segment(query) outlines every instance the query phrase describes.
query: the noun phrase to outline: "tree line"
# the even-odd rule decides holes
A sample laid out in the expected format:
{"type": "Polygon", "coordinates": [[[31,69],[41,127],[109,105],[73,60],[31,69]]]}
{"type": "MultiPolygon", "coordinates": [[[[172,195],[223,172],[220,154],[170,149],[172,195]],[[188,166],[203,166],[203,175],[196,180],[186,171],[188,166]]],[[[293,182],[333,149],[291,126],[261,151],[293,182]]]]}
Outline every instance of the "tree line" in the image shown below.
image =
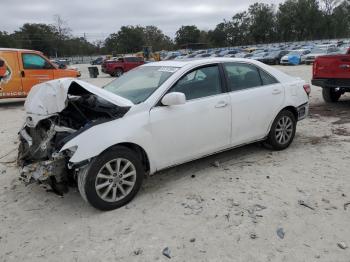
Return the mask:
{"type": "Polygon", "coordinates": [[[182,26],[177,30],[174,40],[166,35],[157,26],[123,26],[115,33],[110,34],[105,40],[92,43],[86,40],[86,38],[73,36],[70,29],[59,16],[55,16],[54,24],[33,24],[27,23],[11,34],[0,30],[0,47],[24,48],[38,50],[50,56],[62,56],[85,55],[108,53],[132,53],[142,51],[145,46],[151,46],[153,51],[178,49],[189,44],[201,44],[206,47],[222,47],[281,42],[344,38],[350,37],[350,0],[287,0],[277,6],[272,4],[256,3],[249,6],[247,10],[234,14],[232,18],[223,20],[212,29],[207,31],[201,30],[195,25],[188,25],[182,26]]]}

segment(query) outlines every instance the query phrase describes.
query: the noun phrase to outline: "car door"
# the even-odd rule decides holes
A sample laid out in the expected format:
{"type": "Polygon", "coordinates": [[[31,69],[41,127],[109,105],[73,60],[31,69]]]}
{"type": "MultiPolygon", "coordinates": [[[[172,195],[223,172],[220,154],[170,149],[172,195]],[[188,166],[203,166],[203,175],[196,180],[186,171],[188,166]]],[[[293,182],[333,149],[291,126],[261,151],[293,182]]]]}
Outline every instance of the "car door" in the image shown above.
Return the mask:
{"type": "Polygon", "coordinates": [[[269,74],[265,71],[252,64],[246,63],[225,63],[224,68],[227,81],[227,85],[230,91],[229,94],[231,100],[232,116],[232,131],[231,144],[238,145],[247,143],[264,138],[268,133],[270,125],[283,103],[284,97],[284,88],[282,84],[278,82],[276,78],[269,74]]]}
{"type": "Polygon", "coordinates": [[[20,71],[18,63],[18,56],[17,52],[11,51],[1,51],[0,54],[0,98],[13,97],[20,97],[26,95],[23,93],[21,79],[18,73],[20,71]]]}
{"type": "Polygon", "coordinates": [[[151,109],[150,114],[150,122],[152,130],[153,143],[155,151],[158,170],[167,167],[194,159],[221,150],[230,146],[231,128],[231,108],[229,95],[225,92],[223,78],[221,77],[222,73],[218,65],[210,65],[192,70],[183,76],[168,92],[181,92],[185,94],[187,100],[185,104],[173,106],[164,106],[160,103],[151,109]]]}
{"type": "Polygon", "coordinates": [[[22,68],[21,73],[23,89],[24,92],[28,93],[33,86],[37,84],[51,80],[54,78],[54,70],[55,70],[54,66],[50,63],[43,57],[38,54],[30,53],[22,53],[22,68]]]}
{"type": "Polygon", "coordinates": [[[125,57],[124,60],[124,64],[125,72],[126,72],[132,69],[138,65],[134,60],[133,57],[125,57]]]}

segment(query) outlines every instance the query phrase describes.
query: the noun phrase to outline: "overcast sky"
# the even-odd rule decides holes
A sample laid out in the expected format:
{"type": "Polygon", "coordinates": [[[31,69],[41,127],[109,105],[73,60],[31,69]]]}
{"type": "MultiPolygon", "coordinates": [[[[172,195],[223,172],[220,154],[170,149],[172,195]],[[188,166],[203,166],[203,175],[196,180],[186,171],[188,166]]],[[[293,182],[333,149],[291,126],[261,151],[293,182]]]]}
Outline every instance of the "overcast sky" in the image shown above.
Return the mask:
{"type": "MultiPolygon", "coordinates": [[[[89,41],[99,39],[103,39],[113,32],[117,32],[122,25],[154,25],[159,27],[163,32],[173,38],[176,31],[181,25],[197,25],[200,29],[209,30],[224,19],[229,19],[236,13],[247,9],[249,5],[258,1],[254,0],[150,0],[98,0],[94,1],[80,0],[0,0],[0,31],[4,31],[12,32],[17,29],[26,22],[33,23],[53,23],[53,16],[57,14],[67,21],[74,35],[81,36],[85,33],[89,41]]],[[[278,4],[282,0],[265,0],[260,2],[278,4]]]]}

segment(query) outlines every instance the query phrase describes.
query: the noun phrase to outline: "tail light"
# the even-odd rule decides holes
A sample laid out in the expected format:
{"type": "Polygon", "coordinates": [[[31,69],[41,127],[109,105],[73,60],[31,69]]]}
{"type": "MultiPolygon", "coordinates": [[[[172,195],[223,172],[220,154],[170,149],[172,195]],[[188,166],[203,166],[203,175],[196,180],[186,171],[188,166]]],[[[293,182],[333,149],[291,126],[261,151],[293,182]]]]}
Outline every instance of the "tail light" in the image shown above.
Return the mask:
{"type": "Polygon", "coordinates": [[[304,84],[303,87],[307,95],[309,96],[311,92],[311,86],[308,84],[304,84]]]}

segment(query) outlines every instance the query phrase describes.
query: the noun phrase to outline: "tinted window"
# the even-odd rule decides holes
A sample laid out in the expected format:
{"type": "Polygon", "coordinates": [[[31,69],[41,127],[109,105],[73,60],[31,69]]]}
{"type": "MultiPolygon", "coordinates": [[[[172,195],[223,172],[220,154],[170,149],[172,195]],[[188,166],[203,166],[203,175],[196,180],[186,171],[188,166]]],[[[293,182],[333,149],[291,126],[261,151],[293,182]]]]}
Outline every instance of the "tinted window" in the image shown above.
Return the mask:
{"type": "Polygon", "coordinates": [[[278,82],[274,77],[267,73],[265,71],[260,69],[259,72],[260,70],[260,75],[264,86],[265,85],[269,85],[278,83],[278,82]]]}
{"type": "Polygon", "coordinates": [[[125,60],[127,62],[138,62],[141,60],[139,58],[135,57],[126,57],[125,60]]]}
{"type": "Polygon", "coordinates": [[[217,65],[213,66],[205,67],[192,71],[184,76],[171,88],[170,92],[180,92],[185,94],[187,100],[210,96],[222,93],[220,75],[219,69],[217,65]]]}
{"type": "Polygon", "coordinates": [[[234,91],[255,87],[260,86],[263,84],[262,83],[258,70],[255,66],[247,64],[234,63],[230,63],[224,65],[228,80],[228,86],[230,90],[234,91]]]}
{"type": "Polygon", "coordinates": [[[45,60],[45,59],[38,55],[34,54],[23,54],[22,57],[23,61],[23,65],[24,69],[49,69],[53,67],[45,60]]]}

